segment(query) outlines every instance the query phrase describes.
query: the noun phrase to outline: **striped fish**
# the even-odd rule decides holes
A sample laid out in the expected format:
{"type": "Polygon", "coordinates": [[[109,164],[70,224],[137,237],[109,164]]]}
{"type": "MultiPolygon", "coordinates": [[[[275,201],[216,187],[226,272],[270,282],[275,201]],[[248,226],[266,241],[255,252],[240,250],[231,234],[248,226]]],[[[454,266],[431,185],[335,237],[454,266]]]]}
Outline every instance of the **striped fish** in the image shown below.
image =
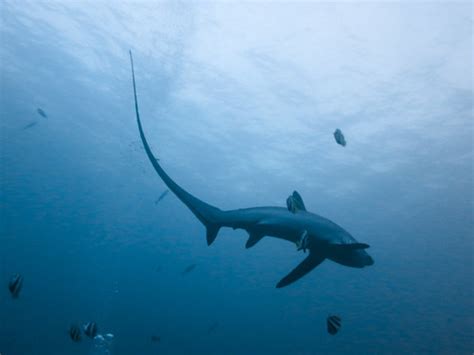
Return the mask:
{"type": "Polygon", "coordinates": [[[15,299],[19,297],[19,294],[22,288],[23,282],[23,278],[20,274],[16,274],[12,276],[9,282],[8,288],[13,298],[15,298],[15,299]]]}
{"type": "Polygon", "coordinates": [[[71,325],[70,329],[69,330],[69,334],[71,338],[74,342],[80,342],[81,340],[81,332],[80,328],[76,325],[71,325]]]}
{"type": "Polygon", "coordinates": [[[327,330],[329,334],[334,335],[338,332],[340,327],[341,327],[341,318],[335,315],[331,316],[330,315],[327,319],[327,330]]]}
{"type": "Polygon", "coordinates": [[[84,325],[84,332],[88,337],[93,339],[97,334],[98,332],[98,328],[96,323],[94,322],[89,322],[84,325]]]}

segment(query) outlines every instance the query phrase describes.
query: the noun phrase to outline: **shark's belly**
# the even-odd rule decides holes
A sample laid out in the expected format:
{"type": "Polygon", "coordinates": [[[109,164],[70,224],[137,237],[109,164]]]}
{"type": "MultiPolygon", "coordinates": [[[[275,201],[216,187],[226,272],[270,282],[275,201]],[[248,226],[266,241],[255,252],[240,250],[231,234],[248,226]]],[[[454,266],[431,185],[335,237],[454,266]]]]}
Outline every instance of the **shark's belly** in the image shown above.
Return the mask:
{"type": "Polygon", "coordinates": [[[301,212],[293,213],[284,208],[274,207],[259,207],[253,208],[225,211],[222,225],[236,229],[242,229],[246,230],[250,233],[257,233],[261,235],[269,236],[289,241],[295,243],[299,241],[303,233],[308,232],[313,244],[319,247],[332,243],[341,244],[349,244],[357,242],[351,235],[339,226],[331,221],[325,218],[315,214],[307,212],[301,212]]]}

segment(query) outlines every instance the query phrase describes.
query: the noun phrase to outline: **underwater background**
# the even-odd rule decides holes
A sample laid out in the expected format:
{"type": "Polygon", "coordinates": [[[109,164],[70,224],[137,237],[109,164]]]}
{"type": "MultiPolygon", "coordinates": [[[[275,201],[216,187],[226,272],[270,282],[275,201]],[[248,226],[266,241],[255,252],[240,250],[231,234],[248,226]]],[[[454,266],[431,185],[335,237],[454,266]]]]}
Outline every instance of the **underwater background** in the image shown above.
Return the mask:
{"type": "Polygon", "coordinates": [[[474,351],[473,82],[473,2],[444,3],[374,2],[140,2],[70,1],[0,1],[0,144],[1,169],[0,212],[0,354],[383,354],[410,353],[470,354],[474,351]],[[172,193],[155,202],[166,187],[154,171],[141,145],[135,119],[128,49],[133,51],[139,101],[145,133],[162,166],[182,187],[203,200],[224,209],[271,205],[284,207],[287,196],[295,189],[302,195],[308,210],[331,219],[346,229],[359,241],[367,244],[376,264],[359,270],[326,261],[296,283],[278,290],[274,285],[304,258],[295,246],[269,236],[247,251],[244,246],[248,235],[244,231],[222,230],[212,246],[207,247],[204,227],[172,193]],[[85,337],[75,344],[68,335],[70,325],[96,321],[100,332],[115,335],[106,350],[85,337]],[[17,272],[25,278],[19,299],[13,299],[8,290],[9,279],[17,272]],[[326,318],[333,313],[341,316],[343,326],[334,337],[326,331],[326,318]],[[337,127],[346,135],[347,147],[338,146],[332,134],[337,127]]]}

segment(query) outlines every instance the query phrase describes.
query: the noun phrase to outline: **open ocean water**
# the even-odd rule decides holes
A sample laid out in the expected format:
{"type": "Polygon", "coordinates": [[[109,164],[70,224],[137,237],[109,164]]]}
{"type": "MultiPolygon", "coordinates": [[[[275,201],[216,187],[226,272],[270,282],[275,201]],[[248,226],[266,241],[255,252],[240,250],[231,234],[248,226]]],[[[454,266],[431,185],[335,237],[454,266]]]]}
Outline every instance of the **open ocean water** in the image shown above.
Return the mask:
{"type": "Polygon", "coordinates": [[[474,260],[473,2],[322,2],[52,1],[0,0],[0,354],[405,354],[472,354],[474,350],[474,260]],[[212,246],[207,246],[205,227],[165,185],[149,161],[139,136],[135,115],[129,52],[133,52],[140,112],[145,134],[162,167],[179,185],[202,200],[224,210],[261,206],[286,207],[286,198],[297,189],[308,210],[336,222],[362,243],[367,243],[374,265],[354,269],[327,260],[290,286],[275,289],[275,285],[307,256],[289,242],[268,236],[246,250],[247,231],[222,228],[212,246]],[[327,332],[326,317],[338,314],[343,324],[335,336],[327,332]],[[104,340],[87,338],[82,327],[86,322],[95,322],[104,340]],[[15,274],[22,276],[18,298],[13,298],[7,286],[15,274]],[[68,331],[77,324],[82,340],[74,343],[68,331]],[[338,145],[332,135],[339,128],[348,145],[338,145]]]}

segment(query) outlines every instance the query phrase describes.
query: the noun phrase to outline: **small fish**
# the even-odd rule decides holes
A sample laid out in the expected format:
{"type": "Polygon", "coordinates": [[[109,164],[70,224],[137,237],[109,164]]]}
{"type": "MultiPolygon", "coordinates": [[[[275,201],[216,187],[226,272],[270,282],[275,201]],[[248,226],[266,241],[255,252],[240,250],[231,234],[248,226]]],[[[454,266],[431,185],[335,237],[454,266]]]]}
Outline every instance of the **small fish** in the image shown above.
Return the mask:
{"type": "Polygon", "coordinates": [[[23,277],[19,274],[15,274],[10,279],[8,287],[11,294],[14,299],[18,298],[23,284],[23,277]]]}
{"type": "Polygon", "coordinates": [[[22,130],[26,130],[35,126],[35,125],[39,122],[35,121],[33,122],[32,122],[26,125],[22,128],[22,130]]]}
{"type": "Polygon", "coordinates": [[[331,316],[330,315],[327,319],[327,330],[329,334],[334,335],[338,332],[340,327],[341,327],[341,318],[335,315],[331,316]]]}
{"type": "Polygon", "coordinates": [[[308,232],[305,230],[296,242],[297,251],[303,250],[304,253],[306,253],[306,250],[309,249],[310,237],[309,239],[308,232]]]}
{"type": "Polygon", "coordinates": [[[182,273],[183,275],[186,274],[187,274],[194,270],[196,266],[196,264],[192,264],[190,265],[184,269],[182,273]]]}
{"type": "Polygon", "coordinates": [[[94,322],[89,322],[85,324],[83,328],[84,329],[84,333],[90,338],[92,339],[96,336],[98,332],[98,328],[96,323],[94,322]]]}
{"type": "Polygon", "coordinates": [[[154,342],[158,343],[159,342],[161,341],[161,337],[160,336],[152,335],[151,337],[151,341],[154,342]]]}
{"type": "Polygon", "coordinates": [[[46,118],[48,117],[44,111],[40,108],[38,108],[37,111],[38,114],[43,117],[46,118]]]}
{"type": "Polygon", "coordinates": [[[70,329],[69,330],[69,334],[71,338],[74,342],[80,342],[81,340],[81,331],[79,327],[80,326],[75,325],[71,325],[70,329]]]}
{"type": "Polygon", "coordinates": [[[169,192],[168,188],[167,190],[163,191],[156,201],[155,200],[155,204],[158,204],[162,199],[166,197],[166,196],[169,192]]]}
{"type": "Polygon", "coordinates": [[[218,328],[219,324],[218,322],[214,322],[208,329],[208,332],[209,334],[212,333],[218,328]]]}
{"type": "Polygon", "coordinates": [[[334,131],[334,136],[337,143],[342,146],[345,147],[346,145],[346,141],[344,136],[341,130],[340,129],[336,129],[335,133],[334,131]]]}

